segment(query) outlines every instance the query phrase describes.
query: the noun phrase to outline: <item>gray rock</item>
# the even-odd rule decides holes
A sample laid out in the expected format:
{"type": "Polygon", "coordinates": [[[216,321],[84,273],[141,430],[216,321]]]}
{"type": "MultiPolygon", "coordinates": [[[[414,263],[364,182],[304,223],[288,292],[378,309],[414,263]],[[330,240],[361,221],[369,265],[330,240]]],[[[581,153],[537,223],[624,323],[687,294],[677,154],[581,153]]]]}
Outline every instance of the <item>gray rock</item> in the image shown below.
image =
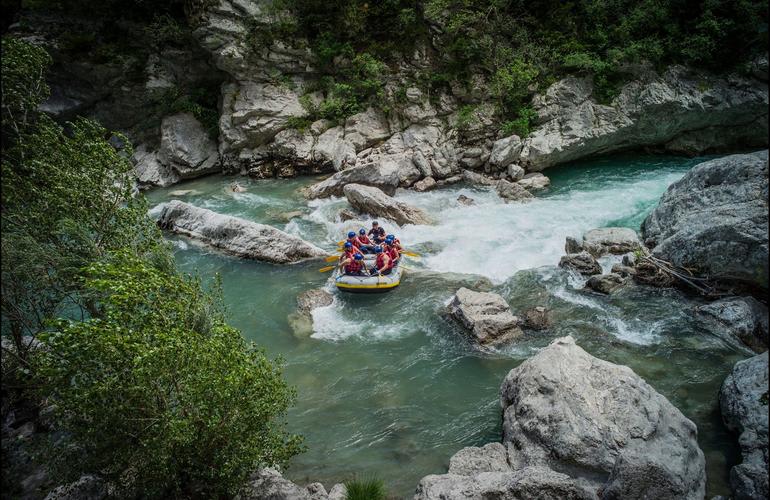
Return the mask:
{"type": "Polygon", "coordinates": [[[333,486],[329,492],[328,497],[329,500],[347,500],[347,490],[344,484],[338,483],[333,486]]]}
{"type": "Polygon", "coordinates": [[[318,289],[306,290],[297,297],[297,312],[301,314],[308,315],[316,308],[330,305],[333,301],[333,295],[323,289],[318,289]]]}
{"type": "Polygon", "coordinates": [[[314,487],[312,492],[284,478],[278,470],[271,468],[264,468],[254,473],[236,497],[236,500],[324,500],[329,497],[327,495],[319,496],[319,491],[314,487]]]}
{"type": "Polygon", "coordinates": [[[698,164],[681,179],[670,186],[656,207],[642,224],[642,234],[646,244],[653,247],[652,254],[677,266],[689,268],[729,286],[735,284],[767,290],[768,285],[768,157],[767,150],[751,154],[732,155],[698,164]]]}
{"type": "Polygon", "coordinates": [[[752,297],[745,297],[731,297],[718,300],[706,305],[696,308],[696,314],[703,319],[705,323],[721,335],[728,335],[738,339],[756,352],[766,351],[768,347],[768,307],[752,297]]]}
{"type": "Polygon", "coordinates": [[[497,179],[492,178],[479,173],[468,170],[462,170],[462,176],[463,180],[473,185],[486,186],[493,186],[497,184],[497,179]]]}
{"type": "Polygon", "coordinates": [[[427,213],[417,208],[398,201],[387,195],[382,191],[376,187],[366,186],[358,184],[347,184],[344,188],[344,193],[348,201],[353,208],[361,212],[389,219],[402,226],[406,224],[429,224],[430,220],[427,213]]]}
{"type": "Polygon", "coordinates": [[[720,393],[720,406],[724,422],[727,427],[738,434],[742,453],[742,463],[732,468],[730,475],[731,486],[736,500],[768,498],[768,353],[766,352],[737,363],[723,384],[720,393]]]}
{"type": "Polygon", "coordinates": [[[190,113],[181,113],[164,117],[161,126],[161,146],[157,158],[165,165],[171,168],[183,179],[194,178],[221,170],[217,146],[197,119],[190,113]]]}
{"type": "Polygon", "coordinates": [[[473,341],[482,346],[506,343],[521,337],[523,333],[519,327],[520,319],[513,315],[507,302],[499,295],[488,292],[475,292],[466,288],[460,288],[451,299],[447,307],[449,315],[469,332],[473,341]]]}
{"type": "Polygon", "coordinates": [[[379,111],[369,107],[366,111],[349,117],[345,122],[345,129],[344,136],[346,140],[353,144],[357,151],[359,151],[371,146],[387,138],[391,135],[386,117],[379,111]]]}
{"type": "Polygon", "coordinates": [[[423,478],[418,485],[413,500],[489,500],[493,499],[508,500],[599,500],[594,492],[578,483],[565,474],[559,473],[545,467],[527,467],[516,471],[504,472],[487,472],[474,475],[447,474],[441,475],[430,475],[423,478]]]}
{"type": "Polygon", "coordinates": [[[448,474],[468,475],[472,475],[485,472],[509,472],[511,469],[507,461],[507,456],[505,447],[500,443],[490,443],[480,447],[467,447],[460,450],[451,457],[449,467],[448,474]]]}
{"type": "Polygon", "coordinates": [[[607,274],[594,275],[590,277],[586,283],[586,287],[602,294],[609,294],[620,288],[628,281],[618,273],[612,272],[607,274]]]}
{"type": "Polygon", "coordinates": [[[636,232],[630,228],[618,227],[608,227],[589,230],[583,235],[582,248],[596,257],[598,257],[608,254],[623,254],[637,250],[642,246],[638,236],[636,232]]]}
{"type": "Polygon", "coordinates": [[[180,176],[170,167],[162,163],[158,157],[158,153],[154,151],[148,151],[145,145],[140,145],[135,151],[132,157],[134,165],[134,171],[139,187],[143,189],[152,186],[166,187],[179,182],[180,176]]]}
{"type": "Polygon", "coordinates": [[[767,145],[768,127],[767,115],[768,97],[767,83],[735,75],[717,77],[675,66],[660,74],[649,71],[623,86],[618,96],[608,105],[596,103],[591,78],[568,77],[550,86],[546,92],[533,98],[533,106],[539,117],[540,126],[524,140],[517,161],[531,170],[540,170],[554,165],[616,150],[655,146],[682,153],[697,154],[718,149],[767,145]]]}
{"type": "Polygon", "coordinates": [[[501,386],[501,404],[503,408],[503,442],[508,448],[508,463],[515,469],[531,466],[543,466],[566,473],[597,488],[603,488],[616,498],[646,498],[646,491],[656,491],[654,498],[702,500],[705,495],[705,458],[697,443],[697,430],[694,424],[629,368],[595,358],[576,345],[571,336],[554,340],[549,346],[510,371],[501,386]]]}
{"type": "Polygon", "coordinates": [[[581,242],[571,236],[567,236],[565,244],[565,250],[566,254],[579,253],[584,250],[581,242]]]}
{"type": "Polygon", "coordinates": [[[305,196],[311,199],[343,195],[343,188],[348,184],[361,184],[378,188],[388,195],[393,195],[399,183],[399,173],[397,165],[391,164],[377,164],[373,163],[365,165],[348,168],[337,173],[325,180],[309,187],[305,196]]]}
{"type": "Polygon", "coordinates": [[[561,257],[558,265],[563,268],[572,269],[585,276],[589,276],[602,273],[602,269],[601,266],[591,254],[585,251],[577,253],[569,254],[561,257]]]}
{"type": "Polygon", "coordinates": [[[274,263],[285,264],[325,256],[327,252],[299,238],[269,226],[230,216],[220,214],[177,200],[172,200],[163,207],[158,223],[161,228],[186,236],[196,241],[239,257],[274,263]]]}
{"type": "Polygon", "coordinates": [[[525,170],[521,166],[517,164],[512,164],[507,167],[507,174],[509,178],[513,181],[519,181],[524,178],[525,174],[525,170]]]}
{"type": "Polygon", "coordinates": [[[517,183],[510,182],[500,178],[495,185],[495,189],[498,195],[507,202],[514,201],[527,201],[532,199],[533,195],[517,183]]]}
{"type": "Polygon", "coordinates": [[[551,318],[548,309],[542,306],[537,306],[527,310],[522,314],[525,327],[537,331],[549,329],[551,325],[551,318]]]}
{"type": "Polygon", "coordinates": [[[352,210],[348,209],[344,209],[340,211],[338,215],[341,222],[358,219],[360,215],[352,210]]]}
{"type": "Polygon", "coordinates": [[[531,191],[535,191],[542,190],[546,188],[550,185],[550,179],[544,175],[538,172],[534,172],[536,173],[527,174],[520,180],[516,183],[520,186],[526,189],[531,191]]]}
{"type": "Polygon", "coordinates": [[[475,205],[475,201],[474,199],[461,194],[461,195],[458,196],[457,201],[461,204],[467,206],[475,205]]]}
{"type": "Polygon", "coordinates": [[[625,277],[634,276],[636,273],[636,269],[633,267],[627,266],[620,264],[613,264],[612,269],[611,267],[611,272],[619,275],[625,277]]]}
{"type": "Polygon", "coordinates": [[[412,187],[415,191],[420,192],[425,192],[434,189],[437,185],[436,181],[431,177],[425,177],[425,178],[415,183],[412,187]]]}
{"type": "Polygon", "coordinates": [[[494,142],[489,159],[490,164],[501,169],[504,169],[517,159],[522,147],[521,138],[513,134],[512,136],[501,139],[494,142]]]}
{"type": "Polygon", "coordinates": [[[101,500],[108,497],[108,492],[105,483],[100,479],[91,475],[83,475],[75,482],[56,487],[46,495],[45,500],[101,500]]]}

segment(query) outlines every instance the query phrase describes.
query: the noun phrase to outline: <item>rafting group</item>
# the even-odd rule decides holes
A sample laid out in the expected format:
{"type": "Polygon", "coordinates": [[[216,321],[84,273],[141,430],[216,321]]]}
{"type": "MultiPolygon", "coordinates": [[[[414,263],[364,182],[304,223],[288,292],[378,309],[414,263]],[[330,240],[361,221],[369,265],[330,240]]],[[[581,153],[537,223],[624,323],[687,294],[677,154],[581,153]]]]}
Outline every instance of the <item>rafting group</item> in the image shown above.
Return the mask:
{"type": "Polygon", "coordinates": [[[361,228],[358,232],[350,231],[347,235],[347,239],[340,242],[342,252],[339,258],[333,278],[338,289],[353,292],[380,292],[387,291],[399,285],[402,271],[399,265],[404,250],[398,238],[391,234],[387,234],[377,221],[373,221],[371,229],[361,228]]]}

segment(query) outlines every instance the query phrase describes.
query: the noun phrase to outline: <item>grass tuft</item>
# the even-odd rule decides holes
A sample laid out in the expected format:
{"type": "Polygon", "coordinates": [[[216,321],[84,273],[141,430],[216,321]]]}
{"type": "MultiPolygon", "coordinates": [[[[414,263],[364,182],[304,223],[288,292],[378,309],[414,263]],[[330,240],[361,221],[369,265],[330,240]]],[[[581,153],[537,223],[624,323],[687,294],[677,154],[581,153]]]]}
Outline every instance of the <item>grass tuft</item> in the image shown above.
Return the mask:
{"type": "Polygon", "coordinates": [[[383,481],[373,476],[360,478],[359,477],[343,482],[347,490],[346,500],[386,500],[386,490],[383,481]]]}

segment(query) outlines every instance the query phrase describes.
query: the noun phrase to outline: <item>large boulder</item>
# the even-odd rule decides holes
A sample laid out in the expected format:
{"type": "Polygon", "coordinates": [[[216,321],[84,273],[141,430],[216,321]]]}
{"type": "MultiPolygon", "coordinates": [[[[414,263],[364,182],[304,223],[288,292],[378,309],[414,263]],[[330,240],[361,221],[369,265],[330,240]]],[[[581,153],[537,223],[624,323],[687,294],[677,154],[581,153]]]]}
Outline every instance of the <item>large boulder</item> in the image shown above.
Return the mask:
{"type": "Polygon", "coordinates": [[[591,254],[585,251],[568,254],[561,257],[558,266],[564,268],[571,269],[585,276],[591,276],[597,274],[601,274],[602,270],[601,266],[591,254]]]}
{"type": "Polygon", "coordinates": [[[550,185],[550,179],[541,173],[539,172],[529,173],[525,175],[516,183],[520,186],[526,189],[531,191],[535,191],[542,190],[546,188],[550,185]]]}
{"type": "Polygon", "coordinates": [[[348,184],[356,184],[376,187],[388,195],[393,195],[399,184],[399,172],[397,166],[389,163],[381,164],[372,163],[364,165],[348,168],[337,173],[325,180],[310,186],[305,195],[311,199],[342,195],[344,187],[348,184]]]}
{"type": "Polygon", "coordinates": [[[161,145],[158,155],[160,162],[174,170],[182,179],[193,178],[221,170],[219,156],[216,145],[198,120],[190,113],[179,113],[163,118],[161,126],[161,145]]]}
{"type": "Polygon", "coordinates": [[[507,302],[498,294],[487,292],[477,292],[464,288],[460,288],[451,299],[447,307],[449,316],[459,323],[464,329],[468,331],[473,341],[482,346],[502,344],[523,336],[520,326],[520,319],[513,315],[507,302]]]}
{"type": "Polygon", "coordinates": [[[514,135],[500,139],[493,143],[491,153],[489,159],[490,164],[502,170],[511,165],[518,156],[522,147],[521,138],[515,135],[514,135]]]}
{"type": "Polygon", "coordinates": [[[361,212],[389,219],[402,226],[408,224],[429,224],[430,220],[427,213],[417,208],[396,200],[379,189],[374,187],[357,184],[346,184],[343,191],[348,201],[353,208],[361,212]]]}
{"type": "Polygon", "coordinates": [[[169,167],[161,162],[156,151],[149,151],[145,145],[139,145],[133,153],[132,160],[134,167],[134,172],[139,188],[146,188],[152,186],[166,187],[179,182],[180,178],[179,174],[169,167]]]}
{"type": "Polygon", "coordinates": [[[675,66],[662,73],[643,71],[636,79],[623,86],[619,95],[608,104],[599,104],[595,98],[595,91],[591,77],[568,77],[551,85],[546,92],[533,98],[533,106],[538,115],[539,126],[522,143],[521,152],[514,160],[532,170],[538,170],[577,159],[618,150],[654,146],[679,153],[693,154],[739,147],[767,145],[768,125],[768,83],[748,77],[733,75],[718,77],[675,66]]]}
{"type": "Polygon", "coordinates": [[[727,285],[743,285],[750,289],[768,290],[768,152],[761,152],[728,156],[698,164],[677,182],[671,185],[642,225],[642,234],[646,244],[653,247],[652,254],[677,266],[693,269],[699,273],[727,285]]]}
{"type": "Polygon", "coordinates": [[[196,241],[239,257],[281,264],[291,263],[327,255],[324,250],[297,237],[286,233],[273,227],[218,213],[176,200],[172,200],[164,205],[159,217],[158,224],[163,229],[186,236],[196,241]]]}
{"type": "Polygon", "coordinates": [[[503,442],[508,450],[508,461],[513,469],[535,466],[545,466],[602,489],[604,498],[703,499],[705,494],[705,458],[697,443],[697,428],[689,419],[629,368],[595,358],[579,347],[571,336],[558,339],[510,372],[501,386],[501,403],[503,410],[503,442]]]}
{"type": "Polygon", "coordinates": [[[721,335],[726,335],[739,340],[756,352],[766,351],[768,347],[768,307],[752,297],[730,297],[718,300],[696,308],[696,314],[710,327],[717,333],[721,335]]]}
{"type": "Polygon", "coordinates": [[[768,352],[737,363],[723,384],[720,393],[720,405],[723,418],[727,427],[739,434],[739,441],[742,452],[742,463],[733,467],[730,473],[731,486],[736,500],[768,498],[768,352]]]}
{"type": "Polygon", "coordinates": [[[601,294],[609,294],[622,287],[627,281],[620,274],[612,272],[607,274],[594,275],[589,278],[586,283],[586,287],[601,294]]]}

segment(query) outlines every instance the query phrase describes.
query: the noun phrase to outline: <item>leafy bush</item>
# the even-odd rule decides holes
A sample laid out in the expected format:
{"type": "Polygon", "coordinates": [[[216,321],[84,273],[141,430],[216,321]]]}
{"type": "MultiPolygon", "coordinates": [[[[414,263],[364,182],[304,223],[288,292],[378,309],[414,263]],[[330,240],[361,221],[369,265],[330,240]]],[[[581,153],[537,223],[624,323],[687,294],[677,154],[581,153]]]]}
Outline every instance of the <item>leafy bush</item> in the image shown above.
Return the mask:
{"type": "Polygon", "coordinates": [[[456,123],[455,125],[458,130],[467,130],[475,120],[475,116],[476,106],[470,105],[465,105],[458,110],[456,123]]]}
{"type": "Polygon", "coordinates": [[[531,128],[537,118],[536,112],[530,107],[520,108],[518,114],[518,118],[504,122],[501,128],[501,132],[506,136],[515,134],[522,138],[526,137],[530,134],[531,128]]]}
{"type": "Polygon", "coordinates": [[[282,419],[295,394],[282,380],[280,364],[267,359],[263,351],[246,342],[240,332],[226,325],[220,299],[203,291],[199,281],[159,269],[129,252],[119,252],[88,267],[84,287],[98,298],[98,306],[93,317],[84,321],[57,321],[51,332],[41,336],[47,347],[34,359],[42,394],[55,402],[57,427],[68,434],[71,446],[57,449],[54,465],[59,472],[76,477],[84,471],[96,472],[119,485],[151,497],[185,496],[210,497],[234,494],[250,472],[262,466],[285,465],[288,459],[301,450],[299,437],[286,433],[282,419]]]}
{"type": "Polygon", "coordinates": [[[347,491],[346,496],[346,500],[385,500],[387,495],[383,481],[374,477],[369,477],[365,478],[358,478],[344,482],[347,491]]]}

